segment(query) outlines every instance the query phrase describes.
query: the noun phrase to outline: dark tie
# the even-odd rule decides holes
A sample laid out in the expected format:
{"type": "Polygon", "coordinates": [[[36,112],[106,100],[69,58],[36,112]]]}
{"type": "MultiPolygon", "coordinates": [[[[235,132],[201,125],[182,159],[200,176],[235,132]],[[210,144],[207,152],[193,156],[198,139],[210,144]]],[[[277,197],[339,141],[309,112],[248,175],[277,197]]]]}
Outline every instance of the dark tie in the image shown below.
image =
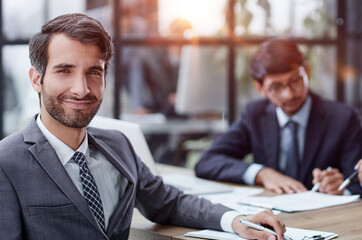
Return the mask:
{"type": "Polygon", "coordinates": [[[84,192],[84,197],[88,203],[89,208],[103,230],[104,232],[105,230],[105,224],[103,208],[102,203],[96,184],[92,175],[91,174],[86,162],[86,158],[84,154],[80,152],[77,151],[73,156],[74,161],[79,165],[80,169],[80,181],[81,181],[84,192]]]}
{"type": "Polygon", "coordinates": [[[298,179],[299,162],[298,139],[298,134],[297,136],[298,130],[298,125],[297,123],[293,121],[289,121],[286,125],[291,131],[292,135],[292,140],[289,145],[289,149],[287,155],[287,163],[285,173],[289,176],[295,179],[298,179]]]}

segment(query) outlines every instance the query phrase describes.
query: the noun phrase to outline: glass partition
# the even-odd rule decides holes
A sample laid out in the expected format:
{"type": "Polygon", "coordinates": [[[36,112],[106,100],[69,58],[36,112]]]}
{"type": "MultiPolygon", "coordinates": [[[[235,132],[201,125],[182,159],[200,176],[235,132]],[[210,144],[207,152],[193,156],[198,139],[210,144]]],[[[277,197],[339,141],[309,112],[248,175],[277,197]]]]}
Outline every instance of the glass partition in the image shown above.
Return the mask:
{"type": "Polygon", "coordinates": [[[348,4],[354,1],[326,0],[305,1],[301,0],[122,0],[119,9],[112,11],[117,4],[114,0],[31,0],[0,0],[2,7],[2,19],[3,35],[1,40],[3,77],[0,83],[6,87],[2,89],[3,104],[1,108],[2,136],[7,135],[22,127],[24,123],[20,122],[38,110],[38,95],[31,89],[27,72],[29,67],[26,42],[46,21],[64,13],[76,12],[85,13],[99,20],[114,37],[114,32],[120,32],[120,40],[114,42],[115,48],[119,49],[120,61],[113,59],[108,75],[104,98],[99,114],[105,116],[140,122],[151,144],[153,135],[162,134],[167,137],[156,139],[157,151],[172,144],[171,149],[180,149],[184,139],[176,141],[174,136],[178,134],[182,136],[182,130],[195,133],[194,140],[198,136],[208,137],[213,134],[219,134],[228,127],[224,125],[216,126],[209,119],[231,123],[247,103],[260,97],[254,88],[249,69],[249,61],[252,54],[264,40],[274,37],[285,37],[298,42],[311,65],[312,75],[310,81],[311,89],[329,99],[345,100],[360,107],[360,73],[358,57],[354,52],[360,49],[358,28],[350,34],[350,27],[357,26],[346,22],[358,23],[356,14],[348,15],[344,26],[343,18],[344,10],[336,7],[346,4],[348,11],[353,13],[353,8],[348,4]],[[115,16],[120,19],[120,29],[114,29],[115,16]],[[337,36],[337,32],[345,28],[346,35],[337,36]],[[148,125],[144,122],[162,123],[158,125],[148,125]],[[235,90],[236,97],[229,94],[235,90]],[[347,44],[353,37],[353,44],[347,44]],[[354,59],[350,65],[352,54],[354,59]],[[29,95],[29,101],[25,101],[29,95]]]}
{"type": "Polygon", "coordinates": [[[44,0],[34,0],[30,1],[24,0],[2,0],[3,7],[2,20],[4,37],[9,40],[24,39],[28,39],[40,29],[46,19],[45,14],[45,7],[44,0]]]}
{"type": "Polygon", "coordinates": [[[28,54],[28,45],[18,45],[14,46],[7,46],[3,47],[3,54],[2,58],[3,64],[5,85],[4,112],[4,130],[5,134],[9,134],[25,126],[35,113],[39,112],[39,102],[37,93],[33,90],[29,79],[28,72],[30,65],[28,54]]]}
{"type": "Polygon", "coordinates": [[[234,31],[237,36],[287,36],[309,38],[321,38],[325,37],[332,38],[336,38],[337,34],[337,28],[335,22],[337,15],[337,0],[316,0],[312,1],[296,0],[236,0],[234,9],[235,15],[235,26],[234,31]]]}

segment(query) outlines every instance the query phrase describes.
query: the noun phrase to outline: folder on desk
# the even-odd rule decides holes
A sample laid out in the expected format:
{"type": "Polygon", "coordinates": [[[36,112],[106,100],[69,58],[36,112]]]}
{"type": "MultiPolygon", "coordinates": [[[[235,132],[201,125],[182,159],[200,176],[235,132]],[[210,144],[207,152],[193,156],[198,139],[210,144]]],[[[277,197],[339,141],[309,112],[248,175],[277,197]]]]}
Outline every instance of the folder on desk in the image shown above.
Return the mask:
{"type": "Polygon", "coordinates": [[[309,191],[305,192],[291,194],[287,194],[270,197],[257,196],[247,197],[239,200],[239,203],[248,205],[261,207],[278,210],[286,212],[292,212],[312,210],[328,207],[340,205],[354,202],[359,200],[359,195],[342,196],[338,195],[331,195],[315,192],[309,191]]]}

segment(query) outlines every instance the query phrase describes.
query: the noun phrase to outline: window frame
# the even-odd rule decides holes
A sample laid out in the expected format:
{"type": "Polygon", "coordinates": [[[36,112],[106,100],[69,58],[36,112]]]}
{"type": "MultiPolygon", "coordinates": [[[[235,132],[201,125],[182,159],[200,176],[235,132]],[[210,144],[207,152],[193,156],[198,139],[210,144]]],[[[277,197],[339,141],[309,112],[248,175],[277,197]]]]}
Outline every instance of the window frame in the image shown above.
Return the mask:
{"type": "MultiPolygon", "coordinates": [[[[230,16],[227,23],[228,32],[226,36],[221,38],[209,37],[199,37],[195,39],[172,39],[165,37],[147,37],[142,39],[128,38],[123,38],[120,34],[120,26],[119,21],[121,17],[118,11],[114,11],[122,4],[122,0],[118,1],[113,1],[113,16],[115,20],[113,28],[114,32],[113,38],[115,51],[113,60],[115,64],[114,73],[115,79],[114,88],[113,111],[113,118],[119,119],[122,112],[121,105],[121,93],[124,80],[121,73],[122,54],[121,53],[124,46],[161,46],[166,47],[170,45],[175,45],[179,46],[188,45],[194,45],[205,46],[209,45],[218,46],[224,46],[228,48],[227,67],[227,92],[228,96],[227,103],[227,111],[228,123],[230,124],[235,120],[236,108],[236,85],[235,70],[236,48],[245,47],[252,45],[259,45],[270,37],[250,37],[236,36],[233,30],[235,25],[234,21],[235,17],[234,10],[234,6],[237,0],[228,0],[228,9],[230,16]]],[[[337,50],[337,61],[336,94],[338,102],[346,100],[345,91],[345,84],[341,76],[342,65],[348,57],[346,54],[346,42],[351,38],[357,38],[353,35],[347,34],[346,25],[342,23],[346,18],[347,4],[347,0],[337,0],[336,2],[338,11],[336,20],[337,24],[337,35],[336,39],[324,38],[315,38],[311,39],[303,38],[288,38],[293,42],[310,46],[320,45],[324,46],[329,45],[335,46],[337,50]]],[[[3,47],[7,45],[13,45],[28,44],[29,39],[25,39],[7,40],[3,33],[3,24],[2,20],[3,12],[3,7],[2,0],[0,0],[0,69],[0,128],[0,140],[4,137],[4,130],[3,121],[5,94],[4,84],[3,53],[3,47]]],[[[48,20],[49,1],[44,1],[45,7],[44,18],[48,20]]],[[[361,32],[357,37],[361,42],[360,45],[362,49],[361,32]]],[[[359,100],[356,107],[362,108],[361,104],[361,100],[359,100]]],[[[362,70],[358,68],[360,80],[362,70]]],[[[362,79],[359,83],[361,86],[362,79]]]]}

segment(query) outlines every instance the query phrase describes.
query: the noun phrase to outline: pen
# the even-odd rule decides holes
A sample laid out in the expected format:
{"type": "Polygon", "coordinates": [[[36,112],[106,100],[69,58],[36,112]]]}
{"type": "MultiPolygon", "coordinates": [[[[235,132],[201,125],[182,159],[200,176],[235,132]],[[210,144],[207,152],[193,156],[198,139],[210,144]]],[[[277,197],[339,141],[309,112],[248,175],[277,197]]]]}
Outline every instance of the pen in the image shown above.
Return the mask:
{"type": "MultiPolygon", "coordinates": [[[[272,234],[276,236],[277,236],[277,233],[274,231],[268,228],[262,226],[258,224],[252,222],[246,219],[240,219],[240,221],[239,222],[244,225],[251,228],[258,230],[267,232],[272,234]]],[[[291,238],[285,235],[284,234],[284,239],[287,240],[292,240],[291,238]]]]}
{"type": "Polygon", "coordinates": [[[321,235],[315,235],[311,237],[313,238],[311,239],[316,240],[324,240],[325,238],[321,235]]]}
{"type": "MultiPolygon", "coordinates": [[[[320,186],[320,182],[317,182],[313,187],[311,190],[311,192],[317,192],[318,191],[320,186]]],[[[333,168],[329,166],[327,169],[327,171],[329,171],[333,168]]]]}
{"type": "Polygon", "coordinates": [[[349,185],[355,178],[358,174],[358,170],[355,171],[346,179],[345,180],[338,188],[338,191],[340,191],[349,185]]]}
{"type": "Polygon", "coordinates": [[[238,204],[245,205],[253,207],[268,209],[273,210],[281,211],[285,212],[289,212],[289,211],[284,209],[280,209],[276,207],[271,204],[264,203],[258,202],[247,202],[239,201],[238,204]]]}

